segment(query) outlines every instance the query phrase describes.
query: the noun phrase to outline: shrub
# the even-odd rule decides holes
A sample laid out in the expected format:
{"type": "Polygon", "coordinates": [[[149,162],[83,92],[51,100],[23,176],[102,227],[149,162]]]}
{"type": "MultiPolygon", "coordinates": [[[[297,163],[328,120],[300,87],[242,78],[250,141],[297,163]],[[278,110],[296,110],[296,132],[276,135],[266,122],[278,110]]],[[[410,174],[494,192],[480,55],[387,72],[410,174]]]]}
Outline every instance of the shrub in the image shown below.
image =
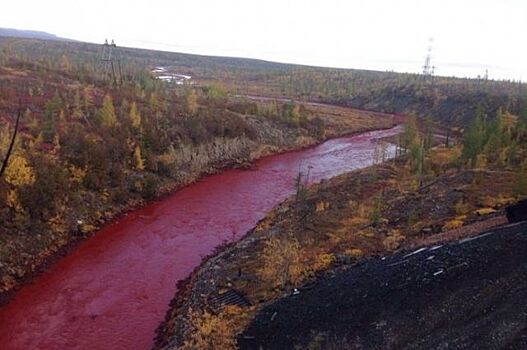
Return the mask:
{"type": "Polygon", "coordinates": [[[455,203],[453,207],[454,211],[457,215],[463,215],[468,213],[469,211],[470,213],[470,204],[465,202],[464,200],[461,200],[456,203],[455,203]]]}
{"type": "Polygon", "coordinates": [[[313,272],[323,271],[328,269],[333,263],[335,261],[335,257],[333,254],[325,253],[321,253],[323,254],[318,254],[316,255],[313,263],[311,269],[312,267],[313,272]]]}
{"type": "Polygon", "coordinates": [[[185,342],[181,348],[183,350],[193,350],[197,349],[204,350],[215,350],[217,349],[228,350],[237,348],[236,339],[236,335],[241,332],[248,318],[248,314],[243,312],[243,310],[236,306],[230,305],[225,307],[216,315],[206,311],[201,314],[193,310],[190,310],[188,319],[189,319],[191,330],[190,338],[185,342]]]}
{"type": "Polygon", "coordinates": [[[383,245],[385,249],[391,251],[395,250],[399,248],[402,241],[404,241],[406,237],[403,235],[397,230],[393,230],[390,234],[390,235],[386,237],[383,241],[383,245]]]}
{"type": "Polygon", "coordinates": [[[276,287],[285,287],[288,283],[295,284],[301,279],[302,271],[300,263],[300,245],[297,239],[290,234],[283,237],[274,236],[268,239],[264,244],[264,248],[262,256],[263,266],[259,269],[258,274],[263,280],[272,284],[276,287]]]}
{"type": "Polygon", "coordinates": [[[446,231],[456,229],[460,227],[464,224],[462,220],[454,219],[445,223],[445,224],[442,228],[443,231],[446,231]]]}

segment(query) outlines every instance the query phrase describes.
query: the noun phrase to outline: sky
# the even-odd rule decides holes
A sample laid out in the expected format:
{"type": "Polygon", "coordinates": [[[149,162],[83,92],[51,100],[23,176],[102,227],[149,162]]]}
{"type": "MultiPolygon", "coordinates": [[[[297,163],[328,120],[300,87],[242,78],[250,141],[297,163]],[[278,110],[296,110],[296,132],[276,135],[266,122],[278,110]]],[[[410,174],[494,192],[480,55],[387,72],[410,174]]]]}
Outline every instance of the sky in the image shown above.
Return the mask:
{"type": "Polygon", "coordinates": [[[133,0],[123,1],[101,0],[14,0],[2,3],[0,14],[0,27],[46,31],[59,36],[88,42],[103,43],[105,38],[114,39],[117,45],[212,55],[256,58],[281,62],[333,67],[418,72],[422,70],[428,48],[432,44],[431,59],[438,75],[468,77],[484,76],[486,69],[491,79],[527,80],[527,0],[266,0],[133,0]]]}

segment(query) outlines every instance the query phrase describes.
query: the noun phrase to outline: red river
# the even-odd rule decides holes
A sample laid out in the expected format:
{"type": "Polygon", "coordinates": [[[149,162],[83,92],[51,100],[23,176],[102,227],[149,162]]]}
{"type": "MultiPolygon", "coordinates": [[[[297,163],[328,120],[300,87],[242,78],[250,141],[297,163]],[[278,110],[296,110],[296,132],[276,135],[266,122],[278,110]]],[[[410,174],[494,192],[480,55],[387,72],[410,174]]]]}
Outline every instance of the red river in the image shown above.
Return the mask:
{"type": "Polygon", "coordinates": [[[399,128],[330,140],[314,148],[264,158],[256,162],[252,170],[227,170],[203,179],[178,191],[169,197],[132,212],[102,229],[94,237],[87,240],[37,278],[19,291],[14,299],[0,310],[0,350],[69,349],[147,349],[152,346],[156,328],[164,318],[169,302],[176,292],[176,282],[188,276],[205,255],[224,242],[238,239],[254,226],[271,208],[293,193],[293,184],[300,168],[304,173],[310,167],[310,181],[314,182],[371,164],[377,138],[398,134],[399,128]]]}

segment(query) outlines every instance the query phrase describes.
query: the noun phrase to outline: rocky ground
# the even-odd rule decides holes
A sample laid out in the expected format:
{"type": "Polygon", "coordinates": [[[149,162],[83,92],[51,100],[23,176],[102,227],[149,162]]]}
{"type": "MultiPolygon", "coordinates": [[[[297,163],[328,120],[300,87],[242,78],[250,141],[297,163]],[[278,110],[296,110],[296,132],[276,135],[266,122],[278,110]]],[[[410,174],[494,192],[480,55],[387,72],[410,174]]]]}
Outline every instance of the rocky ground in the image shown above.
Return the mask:
{"type": "Polygon", "coordinates": [[[435,245],[413,251],[405,251],[387,257],[365,260],[359,265],[343,271],[328,275],[302,288],[299,294],[288,297],[264,308],[256,317],[240,338],[239,343],[241,349],[444,349],[525,349],[527,345],[527,280],[527,222],[508,225],[444,245],[435,245]]]}

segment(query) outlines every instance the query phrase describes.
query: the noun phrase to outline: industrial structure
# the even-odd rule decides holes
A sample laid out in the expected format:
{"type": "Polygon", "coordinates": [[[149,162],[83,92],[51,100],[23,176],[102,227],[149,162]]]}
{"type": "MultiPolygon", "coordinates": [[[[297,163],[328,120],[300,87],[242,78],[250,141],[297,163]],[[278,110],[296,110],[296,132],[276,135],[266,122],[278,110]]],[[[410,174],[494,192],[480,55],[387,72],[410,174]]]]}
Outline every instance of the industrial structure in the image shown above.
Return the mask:
{"type": "Polygon", "coordinates": [[[427,54],[425,59],[425,63],[422,68],[423,68],[422,74],[425,79],[430,79],[433,77],[435,70],[436,67],[431,64],[431,62],[433,43],[434,39],[430,37],[429,42],[429,44],[427,54]]]}
{"type": "Polygon", "coordinates": [[[106,77],[111,77],[114,83],[121,85],[122,83],[121,58],[119,52],[115,43],[113,39],[109,45],[107,38],[105,42],[102,47],[101,60],[103,68],[103,72],[106,77]]]}

